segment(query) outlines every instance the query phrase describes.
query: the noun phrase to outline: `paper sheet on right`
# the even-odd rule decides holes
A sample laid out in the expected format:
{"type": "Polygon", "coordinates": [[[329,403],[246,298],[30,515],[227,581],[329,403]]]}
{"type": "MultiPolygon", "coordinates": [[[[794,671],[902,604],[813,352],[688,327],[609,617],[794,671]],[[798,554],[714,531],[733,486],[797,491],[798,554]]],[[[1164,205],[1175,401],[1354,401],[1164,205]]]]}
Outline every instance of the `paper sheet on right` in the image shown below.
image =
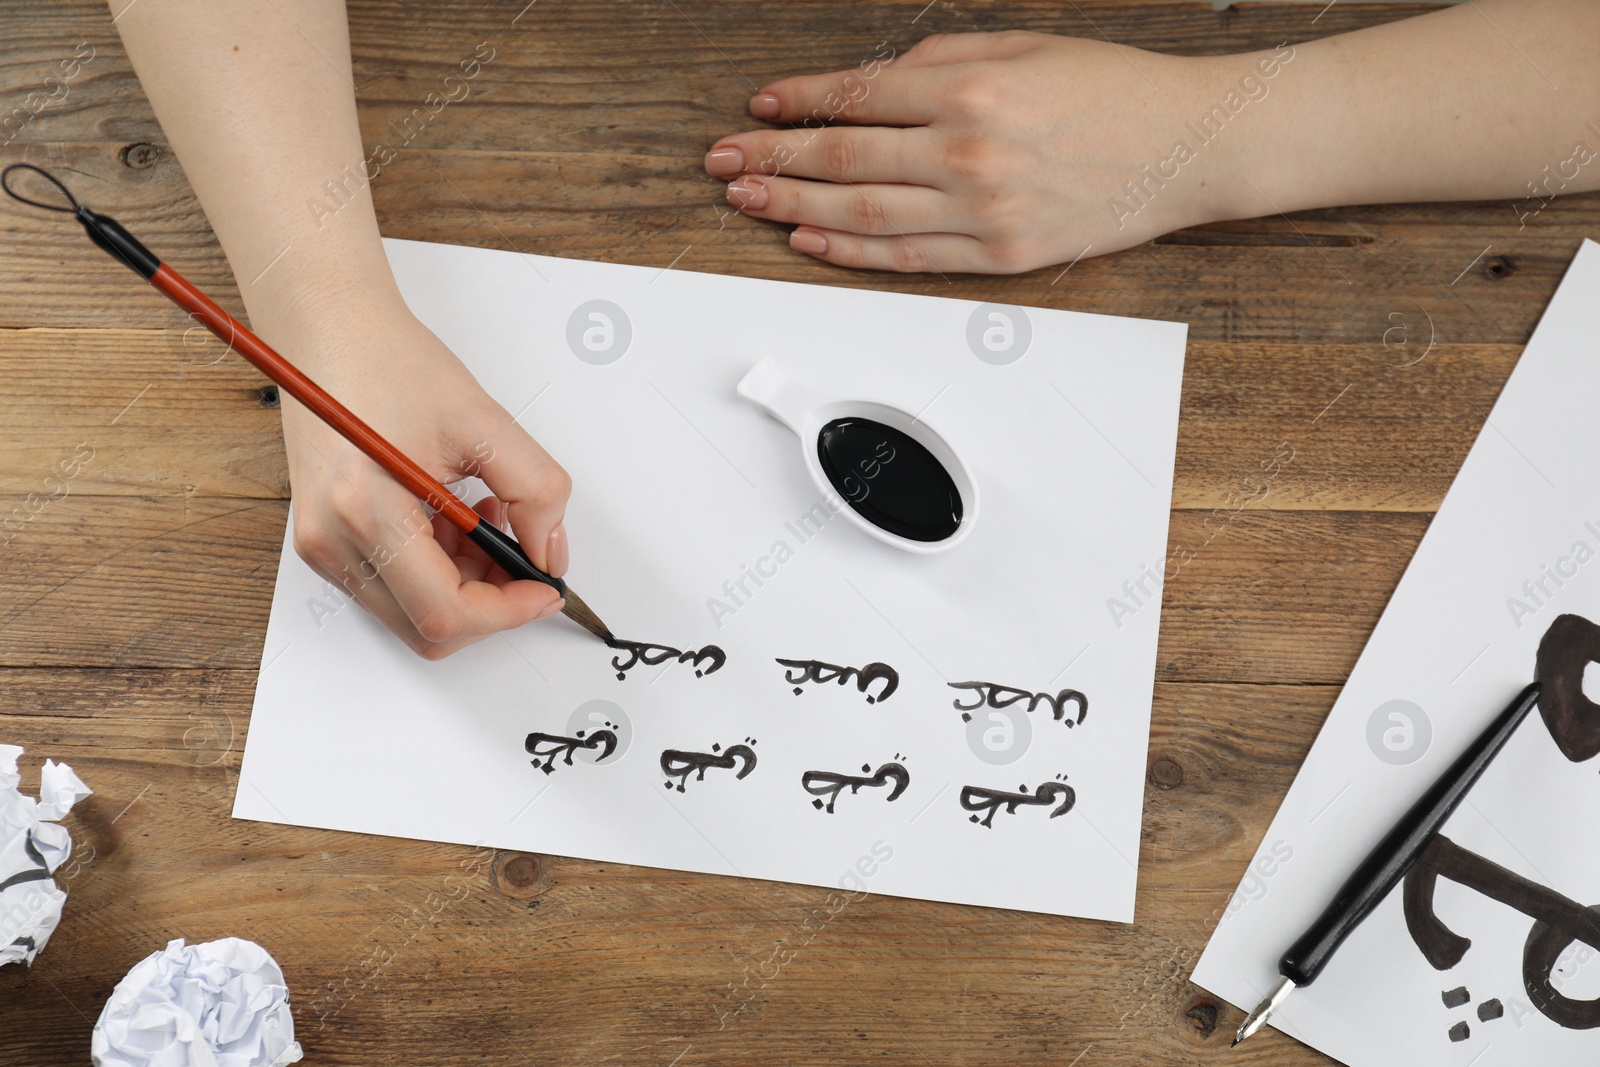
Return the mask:
{"type": "Polygon", "coordinates": [[[1600,245],[1586,240],[1518,363],[1346,684],[1197,967],[1193,981],[1248,1011],[1277,980],[1277,961],[1381,836],[1523,686],[1536,677],[1544,684],[1538,713],[1527,719],[1410,876],[1348,940],[1315,984],[1294,992],[1272,1025],[1353,1067],[1553,1067],[1600,1062],[1600,713],[1600,520],[1600,245]]]}

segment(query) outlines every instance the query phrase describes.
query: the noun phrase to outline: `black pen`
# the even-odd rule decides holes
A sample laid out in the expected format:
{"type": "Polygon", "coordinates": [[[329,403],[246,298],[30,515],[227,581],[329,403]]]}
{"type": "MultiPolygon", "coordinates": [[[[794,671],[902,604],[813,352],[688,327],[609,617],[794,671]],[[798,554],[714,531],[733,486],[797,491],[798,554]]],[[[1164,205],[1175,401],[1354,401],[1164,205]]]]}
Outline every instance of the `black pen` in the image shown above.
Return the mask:
{"type": "Polygon", "coordinates": [[[1412,807],[1386,835],[1347,880],[1321,915],[1279,960],[1280,981],[1242,1023],[1233,1041],[1234,1047],[1262,1028],[1295,988],[1311,984],[1344,941],[1404,877],[1538,701],[1540,688],[1537,683],[1527,686],[1412,807]]]}

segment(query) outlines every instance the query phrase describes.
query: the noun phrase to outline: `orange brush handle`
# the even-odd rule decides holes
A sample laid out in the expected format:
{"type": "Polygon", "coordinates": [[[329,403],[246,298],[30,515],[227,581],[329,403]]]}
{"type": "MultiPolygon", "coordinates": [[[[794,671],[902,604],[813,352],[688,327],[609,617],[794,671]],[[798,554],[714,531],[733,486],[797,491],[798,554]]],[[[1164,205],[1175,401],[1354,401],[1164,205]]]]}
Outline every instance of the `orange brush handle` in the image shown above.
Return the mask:
{"type": "Polygon", "coordinates": [[[168,265],[163,263],[148,281],[324,421],[381,466],[398,481],[430,507],[443,514],[463,532],[472,533],[482,517],[409,458],[168,265]]]}

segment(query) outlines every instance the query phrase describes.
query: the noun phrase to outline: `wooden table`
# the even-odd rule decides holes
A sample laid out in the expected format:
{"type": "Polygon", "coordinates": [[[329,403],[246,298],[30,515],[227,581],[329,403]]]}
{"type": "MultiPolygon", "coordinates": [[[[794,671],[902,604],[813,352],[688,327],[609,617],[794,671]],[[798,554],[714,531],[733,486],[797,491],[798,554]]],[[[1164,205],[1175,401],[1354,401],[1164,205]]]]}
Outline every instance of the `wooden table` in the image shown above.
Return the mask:
{"type": "MultiPolygon", "coordinates": [[[[642,264],[1188,321],[1190,332],[1169,550],[1193,555],[1166,587],[1135,924],[1128,926],[875,897],[851,905],[816,933],[801,925],[826,890],[233,821],[230,814],[289,496],[278,416],[253,369],[186,343],[184,318],[53,220],[0,207],[0,512],[13,514],[0,555],[0,740],[27,745],[26,784],[44,756],[69,761],[97,791],[68,818],[79,854],[59,875],[71,893],[62,927],[33,968],[0,968],[0,1064],[87,1064],[90,1027],[118,978],[170,938],[252,937],[286,969],[309,1064],[1047,1064],[1053,1066],[1328,1063],[1274,1032],[1225,1053],[1238,1013],[1187,982],[1193,963],[1582,235],[1600,233],[1600,196],[1563,199],[1521,225],[1510,203],[1350,208],[1204,227],[1104,258],[1007,279],[847,273],[788,252],[780,227],[728,216],[699,159],[715,136],[743,127],[752,80],[851,66],[885,40],[902,49],[929,32],[1025,27],[1195,54],[1265,47],[1410,15],[1415,5],[1253,3],[1217,12],[1209,3],[643,0],[635,3],[352,0],[351,22],[364,137],[379,141],[484,40],[495,50],[468,99],[435,116],[382,172],[374,191],[385,234],[642,264]],[[94,454],[65,497],[34,512],[55,464],[84,445],[94,454]],[[1263,499],[1261,464],[1293,451],[1263,499]]],[[[16,108],[81,41],[94,50],[65,99],[1,131],[0,158],[73,170],[78,187],[237,312],[237,288],[99,3],[0,3],[0,106],[16,108]]]]}

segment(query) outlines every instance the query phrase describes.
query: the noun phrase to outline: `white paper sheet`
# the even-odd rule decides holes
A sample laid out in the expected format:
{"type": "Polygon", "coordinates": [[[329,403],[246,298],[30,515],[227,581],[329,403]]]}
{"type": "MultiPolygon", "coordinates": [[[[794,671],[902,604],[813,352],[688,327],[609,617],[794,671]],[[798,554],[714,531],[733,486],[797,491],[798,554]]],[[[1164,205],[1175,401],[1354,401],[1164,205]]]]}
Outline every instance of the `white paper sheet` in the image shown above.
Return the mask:
{"type": "Polygon", "coordinates": [[[1146,752],[1185,330],[1177,324],[733,278],[394,241],[387,250],[410,306],[573,475],[571,584],[621,638],[726,651],[725,667],[702,675],[675,660],[618,674],[611,651],[563,618],[491,639],[437,664],[418,659],[284,549],[234,815],[249,818],[1126,921],[1132,919],[1146,752]],[[793,433],[734,393],[741,375],[766,356],[817,393],[883,399],[921,416],[954,446],[978,479],[982,510],[968,540],[944,554],[917,556],[877,542],[823,509],[793,433]],[[994,692],[950,687],[963,680],[1088,698],[1085,720],[1024,701],[977,711],[969,723],[954,706],[994,692]],[[898,690],[868,703],[888,683],[791,685],[779,658],[896,670],[898,690]],[[582,748],[544,773],[524,746],[530,732],[572,737],[600,728],[619,736],[616,752],[582,748]],[[897,763],[910,780],[893,802],[894,777],[841,792],[830,814],[802,784],[808,770],[871,777],[897,763]],[[986,810],[987,826],[959,802],[967,786],[1050,799],[986,810]],[[670,784],[660,764],[669,749],[727,761],[670,784]],[[585,361],[574,351],[627,339],[620,359],[585,361]],[[987,342],[1028,346],[1012,363],[976,355],[987,342]]]}
{"type": "MultiPolygon", "coordinates": [[[[1384,832],[1535,674],[1538,649],[1555,619],[1569,614],[1600,622],[1600,313],[1600,244],[1585,242],[1494,408],[1330,715],[1196,970],[1194,981],[1243,1007],[1252,1007],[1276,978],[1277,961],[1384,832]]],[[[1438,883],[1432,906],[1447,929],[1472,941],[1461,960],[1440,970],[1429,964],[1409,932],[1399,889],[1353,934],[1314,985],[1295,992],[1273,1021],[1295,1037],[1354,1067],[1559,1067],[1600,1061],[1600,1005],[1571,1004],[1555,1011],[1592,1028],[1558,1025],[1526,986],[1524,954],[1535,921],[1480,891],[1487,865],[1471,860],[1480,877],[1438,883]]],[[[1550,677],[1572,679],[1571,720],[1553,729],[1539,713],[1527,720],[1442,832],[1460,848],[1566,898],[1568,909],[1600,904],[1600,711],[1582,697],[1582,661],[1600,654],[1600,644],[1578,657],[1576,671],[1547,674],[1542,713],[1552,712],[1550,677]]],[[[1578,943],[1561,952],[1553,967],[1527,966],[1570,1002],[1600,1000],[1600,952],[1578,943]]]]}

